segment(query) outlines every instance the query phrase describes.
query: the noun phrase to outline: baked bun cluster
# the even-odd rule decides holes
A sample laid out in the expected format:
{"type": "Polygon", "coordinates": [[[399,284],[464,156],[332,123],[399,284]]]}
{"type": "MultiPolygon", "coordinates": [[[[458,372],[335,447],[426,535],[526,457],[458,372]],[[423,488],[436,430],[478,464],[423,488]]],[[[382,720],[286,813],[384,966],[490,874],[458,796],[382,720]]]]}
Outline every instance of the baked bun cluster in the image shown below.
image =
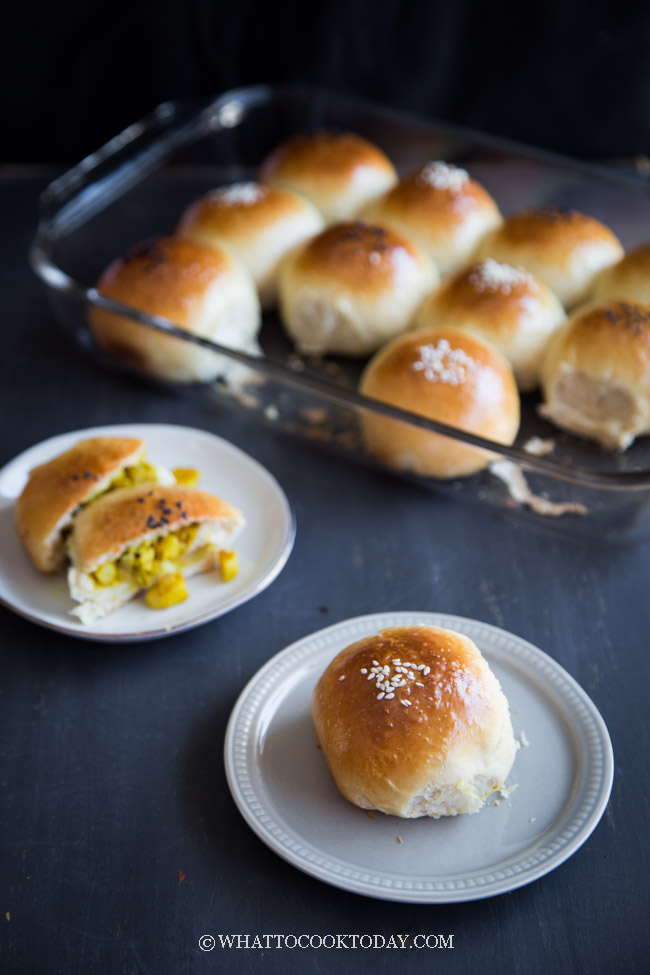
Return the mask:
{"type": "Polygon", "coordinates": [[[492,342],[501,350],[512,365],[517,383],[521,392],[529,392],[539,384],[541,365],[550,337],[566,320],[565,312],[558,298],[544,283],[528,271],[488,258],[482,261],[472,263],[445,280],[422,304],[416,317],[416,326],[424,328],[446,326],[469,329],[492,342]]]}
{"type": "Polygon", "coordinates": [[[397,175],[392,163],[380,149],[357,134],[321,131],[313,134],[301,134],[291,137],[276,148],[260,165],[258,177],[261,183],[298,194],[311,201],[318,209],[327,223],[350,219],[355,216],[374,198],[385,192],[397,182],[397,175]]]}
{"type": "Polygon", "coordinates": [[[619,261],[623,254],[622,245],[614,233],[597,219],[574,210],[563,210],[553,206],[519,211],[507,217],[501,226],[492,231],[480,244],[477,251],[477,258],[491,257],[500,261],[525,268],[537,276],[555,293],[566,308],[572,308],[587,298],[598,274],[605,268],[619,261]]]}
{"type": "Polygon", "coordinates": [[[430,255],[443,277],[454,272],[467,263],[486,234],[501,224],[502,220],[497,204],[485,189],[463,169],[442,161],[432,161],[412,173],[363,211],[364,218],[390,226],[411,238],[430,255]]]}
{"type": "Polygon", "coordinates": [[[285,256],[296,246],[323,229],[324,221],[315,206],[306,199],[286,190],[253,182],[244,182],[216,189],[192,203],[183,214],[177,229],[177,235],[214,247],[225,249],[249,271],[258,290],[262,307],[269,308],[275,304],[277,297],[277,281],[280,264],[285,256]]]}
{"type": "MultiPolygon", "coordinates": [[[[258,349],[257,336],[261,323],[259,299],[252,279],[246,270],[223,249],[176,237],[165,237],[139,244],[109,266],[100,277],[96,288],[100,294],[143,312],[171,320],[182,331],[232,348],[255,353],[258,349]]],[[[229,361],[210,350],[137,324],[127,317],[101,307],[92,307],[89,313],[89,323],[96,342],[111,358],[161,379],[182,383],[210,381],[227,371],[229,361]]]]}
{"type": "Polygon", "coordinates": [[[286,330],[300,351],[310,354],[335,353],[352,356],[367,356],[388,340],[408,328],[422,299],[436,284],[438,277],[435,267],[426,254],[410,240],[392,229],[355,220],[332,225],[292,253],[286,260],[281,273],[279,290],[280,312],[286,330]]]}
{"type": "Polygon", "coordinates": [[[388,628],[348,646],[335,657],[316,684],[312,700],[312,716],[320,747],[336,786],[346,799],[364,809],[373,809],[403,818],[451,816],[479,811],[488,797],[503,789],[514,762],[516,749],[507,700],[487,663],[471,639],[452,631],[424,625],[388,628]]]}
{"type": "Polygon", "coordinates": [[[32,470],[14,509],[16,529],[24,548],[36,568],[43,573],[56,573],[68,567],[68,581],[71,598],[81,604],[71,612],[86,624],[99,620],[144,590],[149,606],[162,609],[186,599],[185,577],[206,571],[219,563],[224,579],[236,575],[236,556],[229,549],[246,521],[237,508],[193,486],[199,476],[199,471],[178,468],[174,472],[147,460],[145,443],[138,438],[96,437],[87,439],[32,470]]]}
{"type": "Polygon", "coordinates": [[[577,309],[564,327],[557,332],[552,341],[542,371],[543,404],[540,408],[541,414],[563,429],[597,441],[607,448],[627,449],[636,436],[650,433],[650,305],[624,300],[598,300],[577,309]]]}
{"type": "MultiPolygon", "coordinates": [[[[501,444],[512,444],[518,431],[520,416],[520,399],[511,366],[496,346],[468,330],[444,326],[407,332],[384,347],[370,360],[361,377],[360,391],[370,398],[501,444]]],[[[470,475],[486,467],[494,457],[489,452],[381,415],[368,412],[362,416],[363,435],[368,451],[388,467],[436,478],[447,479],[470,475]]]]}

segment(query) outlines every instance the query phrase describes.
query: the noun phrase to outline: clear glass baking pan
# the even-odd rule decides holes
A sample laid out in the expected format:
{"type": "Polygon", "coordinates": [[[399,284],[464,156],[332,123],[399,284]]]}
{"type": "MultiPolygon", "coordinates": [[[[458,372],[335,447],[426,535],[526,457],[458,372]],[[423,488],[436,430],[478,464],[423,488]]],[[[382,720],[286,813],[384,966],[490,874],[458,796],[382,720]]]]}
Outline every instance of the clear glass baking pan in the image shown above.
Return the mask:
{"type": "Polygon", "coordinates": [[[346,454],[353,460],[377,464],[364,450],[360,420],[366,410],[493,451],[497,462],[477,476],[446,482],[400,474],[429,488],[484,502],[540,524],[584,537],[613,538],[635,535],[650,527],[650,438],[641,438],[624,454],[606,452],[596,445],[562,433],[536,415],[537,395],[523,397],[521,430],[514,447],[504,447],[362,397],[355,390],[362,363],[335,358],[315,360],[296,355],[274,312],[266,315],[261,334],[262,358],[232,351],[176,329],[172,322],[144,314],[99,295],[93,286],[104,267],[139,240],[172,232],[184,207],[197,196],[220,184],[254,177],[257,165],[278,142],[296,132],[326,128],[356,132],[381,146],[402,173],[430,159],[444,159],[466,167],[494,196],[504,213],[526,206],[549,204],[580,209],[606,222],[628,248],[650,237],[650,187],[639,177],[580,163],[459,128],[419,120],[352,98],[305,87],[260,86],[236,90],[200,103],[165,103],[53,182],[42,195],[40,221],[31,253],[33,268],[46,285],[58,320],[91,353],[101,358],[86,323],[89,306],[102,306],[130,316],[136,328],[161,330],[220,353],[238,366],[216,382],[192,386],[204,418],[230,404],[279,431],[346,454]],[[554,440],[553,454],[539,457],[525,449],[532,437],[554,440]]]}

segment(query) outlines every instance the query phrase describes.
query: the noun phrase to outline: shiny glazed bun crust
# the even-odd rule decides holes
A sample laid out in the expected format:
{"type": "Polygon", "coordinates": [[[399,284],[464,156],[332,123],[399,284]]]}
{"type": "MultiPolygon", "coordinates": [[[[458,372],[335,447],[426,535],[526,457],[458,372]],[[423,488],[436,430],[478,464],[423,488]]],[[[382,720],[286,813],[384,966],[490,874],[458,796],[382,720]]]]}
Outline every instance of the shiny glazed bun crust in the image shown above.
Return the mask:
{"type": "MultiPolygon", "coordinates": [[[[520,415],[519,395],[511,367],[501,352],[491,343],[467,330],[448,327],[438,327],[409,332],[397,338],[379,351],[367,365],[360,382],[360,392],[369,397],[502,444],[512,444],[518,431],[520,415]]],[[[442,479],[466,476],[484,468],[494,458],[490,453],[437,434],[412,427],[399,421],[368,413],[362,417],[362,431],[368,451],[389,467],[442,479]]]]}
{"type": "MultiPolygon", "coordinates": [[[[146,313],[167,318],[181,329],[230,347],[250,352],[257,349],[256,336],[261,322],[259,302],[254,284],[248,272],[224,250],[176,237],[157,239],[137,245],[123,258],[116,259],[103,273],[97,285],[99,293],[146,313]]],[[[214,379],[224,368],[224,359],[217,354],[137,324],[127,317],[99,308],[92,308],[89,313],[90,326],[98,345],[112,358],[163,379],[184,383],[214,379]]]]}
{"type": "Polygon", "coordinates": [[[529,391],[537,386],[542,361],[550,336],[566,319],[563,307],[555,295],[542,282],[529,272],[489,259],[472,264],[447,279],[423,302],[416,317],[416,327],[450,326],[470,329],[492,342],[501,350],[512,365],[517,383],[522,392],[529,391]]]}
{"type": "Polygon", "coordinates": [[[486,190],[463,169],[441,161],[427,164],[405,178],[386,194],[369,205],[363,212],[364,219],[391,226],[413,239],[434,261],[443,277],[465,265],[471,258],[479,242],[489,231],[500,225],[502,219],[496,203],[486,190]]]}
{"type": "Polygon", "coordinates": [[[423,625],[389,628],[346,647],[334,658],[317,683],[312,696],[312,717],[321,749],[336,785],[346,799],[358,806],[406,818],[478,812],[488,795],[503,787],[514,762],[516,749],[507,702],[499,684],[476,645],[467,637],[452,631],[423,625]]]}
{"type": "Polygon", "coordinates": [[[576,310],[567,323],[552,339],[542,368],[542,387],[544,403],[540,408],[541,414],[563,429],[598,441],[607,448],[627,449],[636,436],[650,433],[650,305],[620,300],[602,300],[587,304],[576,310]]]}
{"type": "Polygon", "coordinates": [[[521,265],[541,279],[558,297],[565,307],[570,308],[583,301],[588,294],[598,273],[621,259],[624,250],[618,239],[609,228],[594,218],[574,210],[562,210],[552,206],[519,211],[507,217],[502,225],[484,239],[477,250],[476,259],[490,257],[514,265],[521,265]]]}
{"type": "Polygon", "coordinates": [[[336,353],[361,357],[373,352],[384,342],[408,327],[422,299],[438,282],[437,271],[428,257],[412,242],[393,230],[356,221],[334,224],[293,252],[287,259],[281,271],[279,292],[281,317],[285,328],[300,350],[309,354],[336,353]]]}
{"type": "Polygon", "coordinates": [[[312,202],[319,210],[327,223],[348,219],[355,216],[370,200],[386,191],[397,181],[397,175],[391,162],[381,150],[365,139],[355,134],[322,131],[314,134],[300,134],[288,139],[275,149],[260,167],[258,177],[261,183],[298,193],[312,202]]]}
{"type": "Polygon", "coordinates": [[[650,304],[650,243],[647,243],[629,252],[617,263],[607,268],[596,278],[591,296],[595,299],[625,299],[635,302],[641,302],[650,304]]]}
{"type": "Polygon", "coordinates": [[[252,182],[244,182],[216,189],[192,203],[182,215],[177,231],[178,235],[214,247],[225,249],[250,272],[258,289],[262,306],[266,309],[274,304],[277,297],[277,279],[281,261],[293,248],[323,229],[324,221],[315,206],[307,200],[293,193],[252,182]]]}

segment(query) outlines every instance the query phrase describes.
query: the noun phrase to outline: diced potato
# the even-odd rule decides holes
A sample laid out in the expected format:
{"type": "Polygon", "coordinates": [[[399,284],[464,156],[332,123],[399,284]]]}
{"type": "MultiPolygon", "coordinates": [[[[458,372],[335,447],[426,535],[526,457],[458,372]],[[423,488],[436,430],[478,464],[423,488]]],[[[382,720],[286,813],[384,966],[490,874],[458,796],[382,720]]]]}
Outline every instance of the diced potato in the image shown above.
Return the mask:
{"type": "Polygon", "coordinates": [[[152,542],[144,542],[135,549],[134,554],[138,562],[141,567],[149,567],[155,559],[156,553],[152,542]]]}
{"type": "Polygon", "coordinates": [[[224,581],[230,581],[237,576],[239,568],[237,552],[221,550],[219,553],[219,560],[221,572],[224,581]]]}
{"type": "Polygon", "coordinates": [[[174,534],[170,534],[156,541],[155,548],[156,557],[162,561],[167,560],[173,561],[178,558],[181,553],[182,546],[180,540],[174,534]]]}
{"type": "Polygon", "coordinates": [[[114,562],[107,562],[102,565],[93,573],[93,577],[98,584],[102,586],[110,586],[117,580],[117,569],[114,562]]]}
{"type": "Polygon", "coordinates": [[[199,480],[200,476],[200,471],[193,469],[177,468],[172,471],[178,485],[190,487],[195,487],[199,480]]]}
{"type": "Polygon", "coordinates": [[[146,601],[150,608],[157,609],[164,609],[185,601],[188,597],[188,593],[185,579],[181,572],[177,572],[165,576],[149,589],[145,596],[146,601]]]}

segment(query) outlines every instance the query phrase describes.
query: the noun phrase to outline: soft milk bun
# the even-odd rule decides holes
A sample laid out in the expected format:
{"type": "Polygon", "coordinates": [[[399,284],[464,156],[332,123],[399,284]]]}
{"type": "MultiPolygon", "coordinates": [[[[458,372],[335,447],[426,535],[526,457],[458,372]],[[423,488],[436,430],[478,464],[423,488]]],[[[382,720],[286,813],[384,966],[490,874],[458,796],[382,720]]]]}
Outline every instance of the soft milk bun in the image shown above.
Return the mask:
{"type": "Polygon", "coordinates": [[[502,218],[495,202],[485,189],[463,169],[441,161],[428,163],[404,179],[386,194],[369,205],[363,212],[363,217],[376,223],[388,225],[412,238],[434,261],[443,277],[465,265],[471,258],[480,240],[495,227],[499,226],[502,218]]]}
{"type": "Polygon", "coordinates": [[[594,299],[611,298],[626,299],[637,302],[642,302],[650,304],[650,243],[646,243],[626,254],[619,262],[604,270],[596,279],[591,293],[594,299]]]}
{"type": "Polygon", "coordinates": [[[491,258],[472,264],[444,281],[435,292],[424,301],[416,317],[416,327],[452,326],[469,329],[491,341],[501,350],[512,365],[517,383],[522,392],[530,391],[538,385],[541,364],[550,336],[566,319],[564,309],[556,296],[536,277],[523,269],[500,263],[491,258]]]}
{"type": "MultiPolygon", "coordinates": [[[[503,354],[491,343],[467,330],[448,327],[437,327],[409,332],[399,337],[379,351],[367,365],[360,382],[360,392],[369,397],[418,415],[503,444],[512,444],[518,431],[520,412],[519,396],[512,369],[503,354]]],[[[369,412],[362,417],[362,432],[368,451],[386,465],[396,469],[441,479],[467,476],[485,468],[493,458],[493,454],[442,435],[430,432],[369,412]]]]}
{"type": "Polygon", "coordinates": [[[542,389],[544,400],[540,413],[563,429],[598,441],[606,448],[626,449],[637,436],[650,433],[650,305],[622,300],[601,300],[583,306],[575,311],[565,326],[556,333],[549,346],[542,370],[542,389]]]}
{"type": "Polygon", "coordinates": [[[521,265],[541,279],[558,297],[565,307],[570,308],[585,300],[596,277],[604,268],[617,262],[623,256],[623,248],[616,236],[603,224],[594,218],[574,210],[563,210],[550,206],[519,211],[507,217],[503,224],[484,239],[477,250],[476,259],[492,257],[500,261],[515,265],[521,265]]]}
{"type": "MultiPolygon", "coordinates": [[[[261,322],[259,301],[254,283],[248,272],[225,251],[192,241],[169,236],[136,246],[124,257],[113,262],[101,276],[96,289],[102,294],[148,314],[168,319],[184,331],[240,351],[257,352],[256,338],[261,322]]],[[[111,357],[162,379],[183,383],[208,381],[228,372],[229,363],[223,356],[138,324],[126,317],[100,308],[91,308],[89,322],[98,345],[111,357]]]]}
{"type": "Polygon", "coordinates": [[[348,219],[357,215],[369,201],[385,192],[397,182],[397,175],[391,162],[382,151],[370,142],[355,134],[322,131],[314,134],[301,134],[288,139],[275,149],[260,167],[258,177],[261,183],[300,194],[316,206],[327,223],[348,219]]]}
{"type": "Polygon", "coordinates": [[[286,330],[300,351],[309,354],[337,353],[342,355],[365,356],[408,327],[422,299],[438,283],[437,271],[427,255],[412,242],[391,229],[355,221],[335,224],[291,253],[281,270],[279,292],[280,314],[286,330]]]}
{"type": "Polygon", "coordinates": [[[193,202],[182,215],[177,231],[177,235],[209,245],[224,248],[249,271],[257,287],[263,309],[271,307],[277,299],[277,279],[281,261],[294,247],[323,229],[324,221],[315,206],[307,200],[293,193],[252,182],[245,182],[217,189],[193,202]]]}
{"type": "Polygon", "coordinates": [[[507,702],[498,682],[475,644],[469,638],[452,631],[424,625],[390,628],[356,642],[339,653],[325,670],[312,693],[312,716],[320,747],[335,782],[342,795],[356,806],[406,818],[447,816],[479,811],[488,796],[503,788],[517,752],[507,702]]]}

